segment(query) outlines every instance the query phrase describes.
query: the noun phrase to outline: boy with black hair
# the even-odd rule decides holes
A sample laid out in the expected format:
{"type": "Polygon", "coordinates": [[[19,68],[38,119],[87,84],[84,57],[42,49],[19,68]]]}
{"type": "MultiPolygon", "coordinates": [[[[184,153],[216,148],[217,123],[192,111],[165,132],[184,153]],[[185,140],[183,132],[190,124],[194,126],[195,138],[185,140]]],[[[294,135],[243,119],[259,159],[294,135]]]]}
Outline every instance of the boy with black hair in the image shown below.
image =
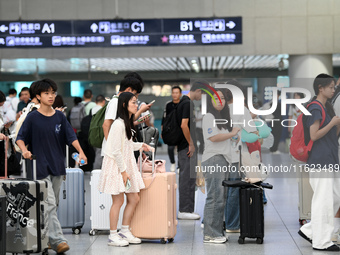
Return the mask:
{"type": "Polygon", "coordinates": [[[195,123],[194,108],[193,100],[200,100],[202,91],[200,89],[203,85],[199,82],[195,82],[191,87],[190,92],[182,97],[177,107],[178,121],[181,125],[182,133],[184,138],[182,140],[177,146],[178,150],[178,159],[180,168],[179,177],[179,206],[178,219],[189,220],[196,220],[200,219],[200,215],[194,212],[195,198],[195,194],[196,176],[195,167],[197,164],[197,144],[195,134],[196,127],[195,123]]]}
{"type": "Polygon", "coordinates": [[[66,145],[73,145],[79,153],[79,158],[84,160],[87,164],[87,159],[82,150],[75,134],[71,126],[62,112],[54,110],[52,107],[56,96],[57,86],[55,82],[49,79],[45,79],[35,82],[35,87],[36,97],[40,103],[40,108],[28,114],[19,131],[16,142],[20,148],[25,159],[31,159],[33,153],[37,158],[37,179],[46,181],[48,184],[48,203],[49,225],[49,241],[51,248],[58,253],[68,252],[69,248],[67,241],[63,235],[62,230],[57,215],[57,207],[59,196],[60,187],[66,174],[65,167],[65,155],[66,145]],[[26,145],[29,146],[27,150],[26,145]]]}
{"type": "Polygon", "coordinates": [[[127,74],[123,77],[126,78],[131,77],[135,78],[140,81],[141,86],[141,90],[142,90],[144,86],[144,82],[141,76],[136,72],[131,72],[127,74]]]}
{"type": "MultiPolygon", "coordinates": [[[[107,106],[105,114],[105,119],[103,125],[104,137],[102,145],[102,154],[100,155],[104,156],[104,152],[106,144],[106,142],[112,124],[116,118],[117,112],[118,101],[118,97],[121,93],[126,92],[130,92],[136,95],[137,99],[139,94],[140,94],[142,90],[142,86],[140,80],[136,78],[129,76],[128,76],[121,81],[118,95],[113,96],[111,100],[107,106]]],[[[140,108],[135,115],[135,119],[139,118],[140,114],[150,109],[151,105],[147,105],[145,104],[140,107],[140,108]]]]}

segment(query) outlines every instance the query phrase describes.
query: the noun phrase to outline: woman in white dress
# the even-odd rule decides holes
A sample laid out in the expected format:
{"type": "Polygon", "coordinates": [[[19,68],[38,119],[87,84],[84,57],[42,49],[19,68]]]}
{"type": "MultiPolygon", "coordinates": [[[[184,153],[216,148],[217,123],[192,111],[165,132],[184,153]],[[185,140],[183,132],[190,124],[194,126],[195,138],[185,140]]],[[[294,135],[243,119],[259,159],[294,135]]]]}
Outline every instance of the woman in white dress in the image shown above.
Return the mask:
{"type": "Polygon", "coordinates": [[[140,239],[131,234],[129,227],[132,217],[139,200],[139,191],[145,187],[134,157],[134,151],[142,149],[145,151],[151,151],[153,148],[143,143],[133,142],[134,127],[133,123],[134,115],[137,111],[137,99],[135,95],[129,92],[119,94],[117,114],[117,118],[113,123],[110,129],[103,161],[102,170],[98,186],[99,191],[107,194],[111,194],[112,198],[112,206],[110,212],[110,232],[108,245],[113,246],[127,246],[132,243],[137,244],[141,243],[140,239]],[[124,193],[126,194],[127,202],[124,212],[121,232],[117,233],[117,226],[120,209],[124,202],[124,193]]]}

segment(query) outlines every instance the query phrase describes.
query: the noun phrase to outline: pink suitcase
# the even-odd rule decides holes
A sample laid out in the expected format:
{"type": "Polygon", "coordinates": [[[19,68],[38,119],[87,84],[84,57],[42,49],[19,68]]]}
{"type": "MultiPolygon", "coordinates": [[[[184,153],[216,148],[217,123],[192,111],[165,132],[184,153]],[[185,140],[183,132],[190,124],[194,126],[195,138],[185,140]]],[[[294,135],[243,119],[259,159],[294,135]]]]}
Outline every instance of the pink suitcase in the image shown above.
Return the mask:
{"type": "Polygon", "coordinates": [[[143,239],[161,239],[161,243],[165,244],[167,241],[172,243],[177,231],[176,206],[176,191],[177,187],[176,180],[176,174],[167,172],[166,173],[144,174],[143,178],[146,188],[140,191],[140,201],[137,206],[130,225],[132,234],[137,237],[143,239]]]}

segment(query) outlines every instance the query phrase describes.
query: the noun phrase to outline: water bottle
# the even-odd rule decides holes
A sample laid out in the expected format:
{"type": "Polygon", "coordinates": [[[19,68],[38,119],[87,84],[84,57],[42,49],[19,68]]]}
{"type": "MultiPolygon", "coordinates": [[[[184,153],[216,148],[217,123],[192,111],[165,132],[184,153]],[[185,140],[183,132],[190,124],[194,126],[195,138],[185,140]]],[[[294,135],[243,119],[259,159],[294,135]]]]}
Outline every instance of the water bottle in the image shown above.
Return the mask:
{"type": "Polygon", "coordinates": [[[151,141],[149,145],[150,146],[154,148],[155,148],[155,144],[154,137],[151,137],[151,141]]]}
{"type": "Polygon", "coordinates": [[[231,138],[232,147],[235,148],[236,148],[238,141],[238,135],[236,135],[231,138]]]}
{"type": "Polygon", "coordinates": [[[79,156],[80,155],[76,152],[75,151],[72,155],[72,157],[76,162],[77,163],[81,166],[85,164],[85,162],[82,158],[80,161],[79,156]]]}

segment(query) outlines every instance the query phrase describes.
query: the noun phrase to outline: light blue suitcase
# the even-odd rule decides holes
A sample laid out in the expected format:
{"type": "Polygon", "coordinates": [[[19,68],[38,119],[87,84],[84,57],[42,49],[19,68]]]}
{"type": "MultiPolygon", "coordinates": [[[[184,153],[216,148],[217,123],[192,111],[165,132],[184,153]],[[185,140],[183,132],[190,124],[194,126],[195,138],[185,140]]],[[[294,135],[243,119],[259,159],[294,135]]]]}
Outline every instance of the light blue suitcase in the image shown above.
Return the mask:
{"type": "MultiPolygon", "coordinates": [[[[78,168],[66,168],[66,180],[64,180],[61,186],[59,195],[58,218],[62,228],[72,228],[73,234],[80,234],[85,221],[85,200],[84,177],[84,173],[82,169],[78,168]]],[[[66,164],[68,165],[68,160],[66,160],[66,164]]],[[[65,158],[68,159],[68,157],[65,158]]]]}

